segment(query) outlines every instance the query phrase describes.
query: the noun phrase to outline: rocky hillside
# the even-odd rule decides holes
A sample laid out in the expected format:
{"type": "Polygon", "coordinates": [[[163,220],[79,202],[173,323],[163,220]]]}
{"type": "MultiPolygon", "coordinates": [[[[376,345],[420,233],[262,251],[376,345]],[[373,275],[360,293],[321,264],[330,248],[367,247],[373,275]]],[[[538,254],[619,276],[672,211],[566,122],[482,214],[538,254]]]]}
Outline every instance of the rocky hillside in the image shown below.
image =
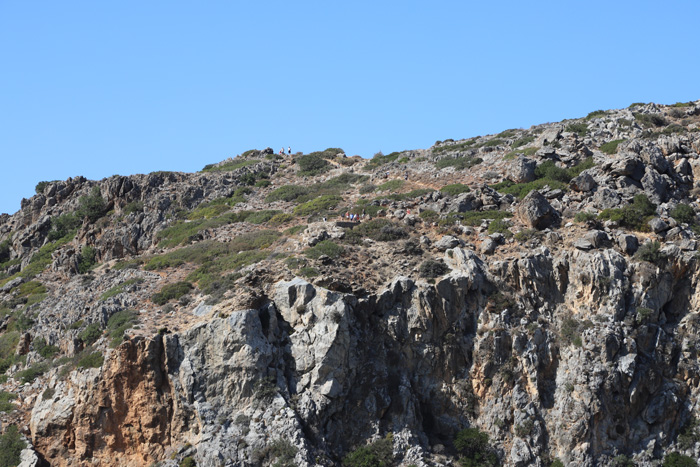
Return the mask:
{"type": "Polygon", "coordinates": [[[635,104],[626,109],[593,112],[584,118],[468,139],[439,141],[429,149],[402,151],[365,160],[336,149],[284,157],[255,149],[192,174],[161,172],[91,181],[81,177],[38,184],[36,196],[22,201],[20,212],[0,218],[0,464],[69,466],[257,466],[442,466],[563,466],[693,465],[700,455],[699,268],[700,101],[673,105],[635,104]]]}

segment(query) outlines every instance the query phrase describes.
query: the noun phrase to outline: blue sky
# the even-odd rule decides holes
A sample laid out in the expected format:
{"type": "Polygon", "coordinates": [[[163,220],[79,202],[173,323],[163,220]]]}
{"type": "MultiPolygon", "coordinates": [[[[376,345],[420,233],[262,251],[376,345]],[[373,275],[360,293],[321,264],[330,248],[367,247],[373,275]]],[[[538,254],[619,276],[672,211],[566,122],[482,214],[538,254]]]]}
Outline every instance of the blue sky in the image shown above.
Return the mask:
{"type": "Polygon", "coordinates": [[[436,140],[467,137],[585,115],[592,110],[625,107],[634,102],[672,103],[699,99],[700,56],[695,23],[700,14],[700,1],[537,2],[399,1],[310,2],[174,1],[95,1],[27,2],[0,0],[0,155],[1,161],[0,212],[15,213],[22,197],[32,196],[36,182],[82,175],[92,179],[160,170],[193,171],[251,148],[291,146],[294,152],[341,147],[350,155],[372,156],[376,152],[430,147],[436,140]]]}

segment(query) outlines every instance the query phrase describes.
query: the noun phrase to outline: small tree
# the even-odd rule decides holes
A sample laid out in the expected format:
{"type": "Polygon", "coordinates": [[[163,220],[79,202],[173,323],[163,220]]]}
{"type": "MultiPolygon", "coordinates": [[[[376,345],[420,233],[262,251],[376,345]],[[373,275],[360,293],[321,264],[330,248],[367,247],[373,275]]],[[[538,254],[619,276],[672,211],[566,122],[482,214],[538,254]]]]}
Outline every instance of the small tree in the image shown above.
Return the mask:
{"type": "Polygon", "coordinates": [[[465,467],[490,467],[499,465],[498,458],[489,442],[488,434],[482,432],[476,428],[467,428],[458,432],[455,438],[454,443],[455,447],[462,456],[460,459],[460,464],[465,467]]]}

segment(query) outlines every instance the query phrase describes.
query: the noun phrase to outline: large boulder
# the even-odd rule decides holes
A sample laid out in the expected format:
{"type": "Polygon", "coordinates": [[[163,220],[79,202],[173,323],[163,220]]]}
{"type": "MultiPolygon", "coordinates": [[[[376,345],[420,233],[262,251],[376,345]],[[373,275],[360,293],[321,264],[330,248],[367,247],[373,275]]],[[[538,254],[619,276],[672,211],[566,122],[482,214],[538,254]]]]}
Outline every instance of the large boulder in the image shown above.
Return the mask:
{"type": "Polygon", "coordinates": [[[521,156],[516,159],[510,167],[508,175],[509,179],[516,183],[526,183],[535,180],[535,176],[536,162],[530,159],[521,156]]]}
{"type": "Polygon", "coordinates": [[[544,196],[534,189],[526,196],[517,208],[516,215],[522,222],[531,227],[541,230],[551,226],[559,220],[559,213],[551,205],[544,196]]]}

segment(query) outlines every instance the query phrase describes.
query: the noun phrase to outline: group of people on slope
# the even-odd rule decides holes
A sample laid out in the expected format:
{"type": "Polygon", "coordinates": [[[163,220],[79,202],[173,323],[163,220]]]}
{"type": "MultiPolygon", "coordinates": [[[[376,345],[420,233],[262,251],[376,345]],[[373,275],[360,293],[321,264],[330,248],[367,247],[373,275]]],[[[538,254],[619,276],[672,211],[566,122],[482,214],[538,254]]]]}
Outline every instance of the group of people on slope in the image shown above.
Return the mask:
{"type": "MultiPolygon", "coordinates": [[[[282,147],[279,152],[279,155],[283,155],[285,154],[284,147],[282,147]]],[[[289,145],[288,150],[288,154],[291,155],[291,148],[289,145]]]]}

